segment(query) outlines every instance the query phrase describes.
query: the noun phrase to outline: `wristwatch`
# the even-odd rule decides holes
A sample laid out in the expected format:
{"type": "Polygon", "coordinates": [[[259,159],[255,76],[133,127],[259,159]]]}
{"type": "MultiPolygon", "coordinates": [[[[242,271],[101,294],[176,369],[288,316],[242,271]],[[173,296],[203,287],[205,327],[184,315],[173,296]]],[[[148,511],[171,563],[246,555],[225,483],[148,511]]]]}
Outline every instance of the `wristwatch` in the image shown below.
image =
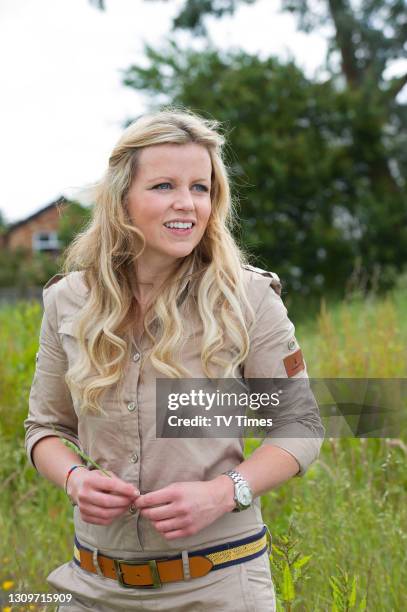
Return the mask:
{"type": "Polygon", "coordinates": [[[249,508],[253,500],[253,494],[247,481],[243,477],[240,473],[234,470],[229,470],[223,473],[230,477],[234,483],[234,500],[237,506],[231,511],[235,512],[239,512],[248,508],[249,508]]]}

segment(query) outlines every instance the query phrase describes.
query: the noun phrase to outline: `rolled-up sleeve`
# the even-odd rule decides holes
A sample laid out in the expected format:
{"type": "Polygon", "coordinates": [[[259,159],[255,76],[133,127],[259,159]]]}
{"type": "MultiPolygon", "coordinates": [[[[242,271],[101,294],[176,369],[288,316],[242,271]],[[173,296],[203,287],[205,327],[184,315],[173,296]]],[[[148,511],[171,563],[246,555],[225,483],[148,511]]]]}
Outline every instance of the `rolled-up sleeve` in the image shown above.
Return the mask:
{"type": "Polygon", "coordinates": [[[256,314],[256,320],[251,333],[250,351],[245,361],[243,370],[245,379],[249,389],[272,389],[281,393],[279,405],[267,409],[272,416],[272,425],[262,443],[279,447],[287,451],[297,460],[299,467],[298,477],[303,475],[311,464],[319,455],[325,432],[320,416],[318,406],[309,384],[306,365],[301,350],[295,337],[295,327],[288,317],[286,309],[280,297],[269,285],[260,301],[256,314]]]}
{"type": "Polygon", "coordinates": [[[35,467],[32,457],[32,451],[36,443],[43,438],[49,436],[56,436],[56,431],[79,447],[77,432],[77,419],[69,389],[65,381],[65,375],[68,367],[66,355],[62,347],[57,329],[56,286],[52,285],[43,291],[44,312],[41,325],[39,341],[39,348],[36,359],[36,366],[29,396],[29,409],[27,418],[24,422],[26,451],[31,464],[35,467]]]}

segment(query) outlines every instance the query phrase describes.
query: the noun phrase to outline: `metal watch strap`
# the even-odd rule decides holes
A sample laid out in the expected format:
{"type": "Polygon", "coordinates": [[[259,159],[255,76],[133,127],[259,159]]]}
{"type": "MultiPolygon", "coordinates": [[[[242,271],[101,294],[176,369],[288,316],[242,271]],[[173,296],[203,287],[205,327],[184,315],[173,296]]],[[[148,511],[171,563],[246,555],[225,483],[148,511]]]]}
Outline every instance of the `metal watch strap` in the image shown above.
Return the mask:
{"type": "Polygon", "coordinates": [[[226,475],[227,475],[232,479],[235,484],[243,483],[247,484],[247,482],[240,473],[234,470],[229,470],[223,473],[226,475]]]}
{"type": "Polygon", "coordinates": [[[244,507],[240,503],[237,497],[236,488],[238,484],[244,485],[251,491],[249,484],[246,480],[240,473],[235,470],[228,470],[222,474],[229,476],[233,481],[235,486],[235,490],[234,499],[236,506],[231,512],[239,512],[249,507],[249,506],[244,507]]]}

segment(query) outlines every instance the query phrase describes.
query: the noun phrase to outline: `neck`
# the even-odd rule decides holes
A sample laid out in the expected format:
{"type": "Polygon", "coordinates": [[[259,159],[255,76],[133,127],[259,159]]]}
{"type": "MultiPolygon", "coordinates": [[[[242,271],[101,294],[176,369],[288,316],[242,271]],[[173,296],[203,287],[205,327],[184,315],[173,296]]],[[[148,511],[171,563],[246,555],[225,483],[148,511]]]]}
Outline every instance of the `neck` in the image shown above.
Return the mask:
{"type": "Polygon", "coordinates": [[[179,260],[173,260],[169,263],[163,265],[162,262],[155,264],[151,261],[145,262],[140,258],[135,262],[136,276],[137,281],[134,285],[134,292],[137,299],[141,305],[147,305],[150,300],[156,295],[163,284],[174,272],[177,268],[179,264],[179,260]]]}

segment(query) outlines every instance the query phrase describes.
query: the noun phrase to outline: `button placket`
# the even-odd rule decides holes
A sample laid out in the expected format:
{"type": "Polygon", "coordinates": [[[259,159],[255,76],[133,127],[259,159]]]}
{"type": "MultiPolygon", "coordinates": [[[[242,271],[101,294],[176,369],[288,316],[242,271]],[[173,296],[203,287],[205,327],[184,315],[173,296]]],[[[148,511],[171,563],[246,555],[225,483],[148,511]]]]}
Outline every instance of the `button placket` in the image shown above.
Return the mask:
{"type": "MultiPolygon", "coordinates": [[[[140,469],[140,460],[141,444],[139,428],[139,417],[138,410],[139,406],[138,399],[138,391],[140,379],[140,370],[142,354],[142,348],[133,341],[130,359],[130,367],[128,371],[130,378],[129,385],[127,390],[129,394],[128,399],[126,404],[127,412],[132,415],[131,430],[132,428],[132,448],[131,452],[128,456],[128,463],[132,466],[130,470],[136,486],[139,487],[140,469]]],[[[129,514],[135,515],[134,520],[138,521],[138,509],[132,504],[129,508],[129,514]]]]}

